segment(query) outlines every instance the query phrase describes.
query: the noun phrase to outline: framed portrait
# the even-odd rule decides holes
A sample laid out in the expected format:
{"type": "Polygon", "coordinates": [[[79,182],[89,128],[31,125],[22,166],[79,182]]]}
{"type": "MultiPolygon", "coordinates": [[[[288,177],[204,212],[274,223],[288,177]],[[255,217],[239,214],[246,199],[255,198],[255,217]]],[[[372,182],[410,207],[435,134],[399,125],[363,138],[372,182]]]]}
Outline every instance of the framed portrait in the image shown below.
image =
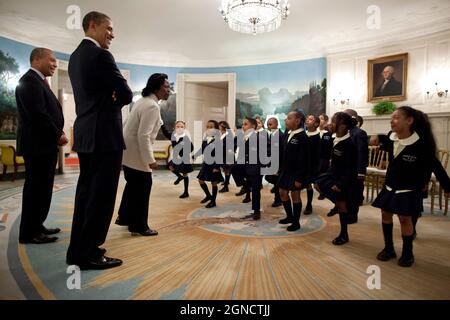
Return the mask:
{"type": "Polygon", "coordinates": [[[408,53],[401,54],[377,58],[376,59],[368,60],[368,102],[391,101],[401,101],[406,100],[407,76],[408,53]]]}

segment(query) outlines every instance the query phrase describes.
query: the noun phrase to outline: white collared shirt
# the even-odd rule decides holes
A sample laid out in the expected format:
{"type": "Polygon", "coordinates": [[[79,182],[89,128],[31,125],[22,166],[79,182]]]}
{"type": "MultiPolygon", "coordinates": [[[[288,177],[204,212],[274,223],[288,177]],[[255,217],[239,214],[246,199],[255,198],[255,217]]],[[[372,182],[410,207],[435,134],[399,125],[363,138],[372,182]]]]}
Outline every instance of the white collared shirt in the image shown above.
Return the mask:
{"type": "Polygon", "coordinates": [[[299,128],[299,129],[292,131],[293,130],[289,131],[288,143],[289,141],[290,143],[290,141],[294,135],[303,131],[305,130],[303,128],[299,128]]]}
{"type": "Polygon", "coordinates": [[[86,37],[85,35],[84,40],[89,40],[93,42],[97,46],[101,48],[100,44],[99,43],[99,42],[92,38],[87,36],[86,37]]]}
{"type": "Polygon", "coordinates": [[[420,139],[419,135],[415,132],[410,136],[407,138],[403,139],[399,139],[396,133],[394,132],[390,135],[390,139],[395,142],[394,143],[393,154],[395,159],[400,153],[401,153],[406,146],[411,145],[418,141],[420,139]]]}
{"type": "Polygon", "coordinates": [[[320,134],[320,130],[318,128],[317,130],[312,132],[308,131],[307,132],[308,137],[314,136],[318,134],[320,134]]]}
{"type": "Polygon", "coordinates": [[[221,135],[220,140],[222,140],[230,133],[227,131],[221,135]]]}
{"type": "Polygon", "coordinates": [[[254,129],[250,129],[245,135],[244,137],[244,141],[247,141],[250,137],[255,131],[254,129]]]}
{"type": "Polygon", "coordinates": [[[32,70],[38,74],[41,78],[43,80],[47,79],[46,78],[40,71],[32,67],[30,67],[30,70],[32,70]]]}
{"type": "Polygon", "coordinates": [[[350,138],[350,132],[348,132],[348,133],[341,137],[336,137],[333,142],[333,144],[335,147],[338,143],[347,139],[350,138]]]}
{"type": "Polygon", "coordinates": [[[324,134],[328,132],[328,130],[320,130],[320,138],[322,138],[324,134]]]}

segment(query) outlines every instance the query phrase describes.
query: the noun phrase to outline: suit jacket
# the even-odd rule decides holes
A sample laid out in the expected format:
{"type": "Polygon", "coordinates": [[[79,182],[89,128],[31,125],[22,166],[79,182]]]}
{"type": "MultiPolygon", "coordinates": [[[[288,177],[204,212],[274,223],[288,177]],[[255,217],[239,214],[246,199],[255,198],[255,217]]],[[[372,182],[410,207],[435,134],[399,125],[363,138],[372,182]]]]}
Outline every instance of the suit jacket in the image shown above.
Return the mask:
{"type": "Polygon", "coordinates": [[[375,97],[384,96],[402,95],[402,84],[394,78],[391,78],[384,88],[384,90],[380,90],[382,89],[382,85],[378,88],[375,94],[375,97]]]}
{"type": "Polygon", "coordinates": [[[132,92],[119,70],[111,53],[99,47],[92,41],[84,39],[70,57],[69,66],[69,75],[73,89],[76,106],[77,117],[74,124],[74,143],[73,150],[84,153],[116,151],[124,149],[125,145],[122,132],[122,121],[121,108],[132,101],[132,92]],[[115,91],[116,102],[111,97],[115,91]]]}
{"type": "Polygon", "coordinates": [[[57,143],[63,132],[64,120],[61,106],[58,100],[51,90],[41,77],[34,70],[30,70],[21,77],[15,92],[16,99],[19,116],[17,136],[17,151],[19,155],[36,155],[57,152],[57,143]]]}

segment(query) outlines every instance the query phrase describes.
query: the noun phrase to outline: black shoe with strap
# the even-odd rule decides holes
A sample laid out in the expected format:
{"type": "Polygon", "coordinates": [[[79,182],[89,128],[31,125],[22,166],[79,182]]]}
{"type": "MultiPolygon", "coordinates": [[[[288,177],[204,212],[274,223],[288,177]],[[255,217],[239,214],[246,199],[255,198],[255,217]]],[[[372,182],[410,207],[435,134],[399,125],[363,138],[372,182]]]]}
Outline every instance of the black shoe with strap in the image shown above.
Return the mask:
{"type": "Polygon", "coordinates": [[[219,193],[224,193],[229,192],[229,190],[228,185],[224,185],[224,187],[219,190],[219,193]]]}
{"type": "Polygon", "coordinates": [[[278,221],[280,222],[278,223],[283,224],[291,224],[293,221],[292,217],[287,217],[278,221]]]}
{"type": "Polygon", "coordinates": [[[189,197],[189,193],[185,192],[178,197],[183,199],[184,198],[185,198],[189,197]]]}
{"type": "Polygon", "coordinates": [[[391,250],[385,248],[380,252],[378,253],[377,258],[378,260],[383,261],[390,261],[388,260],[398,257],[393,249],[391,250]]]}
{"type": "Polygon", "coordinates": [[[337,214],[338,213],[338,209],[337,208],[333,208],[327,213],[327,217],[331,217],[337,214]]]}
{"type": "Polygon", "coordinates": [[[200,203],[203,204],[209,201],[211,201],[212,197],[210,196],[206,196],[203,200],[202,199],[200,203]]]}
{"type": "Polygon", "coordinates": [[[216,206],[216,202],[212,200],[204,207],[209,208],[217,207],[216,206]]]}
{"type": "Polygon", "coordinates": [[[410,267],[414,262],[414,257],[413,255],[409,256],[403,255],[399,258],[398,263],[398,265],[402,267],[410,267]]]}
{"type": "Polygon", "coordinates": [[[332,242],[334,245],[342,245],[348,242],[349,242],[349,240],[348,236],[344,236],[340,235],[339,236],[335,238],[332,242]]]}

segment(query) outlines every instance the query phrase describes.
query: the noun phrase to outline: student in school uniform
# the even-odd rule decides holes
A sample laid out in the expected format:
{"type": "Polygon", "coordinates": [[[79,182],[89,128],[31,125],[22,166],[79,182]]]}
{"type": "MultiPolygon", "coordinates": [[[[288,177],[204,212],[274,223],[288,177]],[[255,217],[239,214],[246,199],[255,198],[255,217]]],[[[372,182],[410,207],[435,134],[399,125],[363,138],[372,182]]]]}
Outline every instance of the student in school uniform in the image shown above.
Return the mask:
{"type": "Polygon", "coordinates": [[[190,136],[186,129],[186,122],[179,120],[175,122],[175,132],[170,133],[164,125],[160,126],[165,137],[171,141],[172,147],[172,153],[168,164],[169,170],[177,176],[177,180],[173,184],[178,185],[182,180],[184,183],[184,192],[178,197],[183,199],[189,197],[189,178],[188,174],[194,171],[191,162],[190,154],[193,150],[193,145],[190,136]],[[189,154],[185,154],[185,150],[189,150],[189,154]],[[184,148],[187,144],[188,149],[184,148]]]}
{"type": "Polygon", "coordinates": [[[402,254],[398,261],[398,266],[409,267],[414,263],[413,246],[413,219],[419,216],[423,210],[423,191],[427,189],[432,171],[437,172],[437,178],[441,180],[446,193],[450,192],[450,183],[445,172],[436,157],[436,145],[429,120],[424,113],[408,106],[402,106],[391,115],[391,123],[392,133],[388,136],[392,142],[388,149],[388,156],[389,162],[386,174],[385,184],[372,205],[381,209],[382,217],[382,226],[385,244],[384,249],[376,256],[379,261],[387,261],[396,257],[393,242],[393,214],[397,214],[400,222],[403,241],[402,254]]]}
{"type": "Polygon", "coordinates": [[[261,188],[262,184],[261,165],[259,157],[259,150],[260,136],[256,133],[257,124],[255,119],[247,117],[243,121],[242,129],[245,136],[237,138],[243,140],[239,148],[237,161],[238,165],[233,172],[233,178],[238,182],[242,183],[242,176],[244,176],[247,184],[246,189],[251,191],[252,195],[251,199],[252,205],[252,213],[244,217],[244,219],[248,219],[259,220],[261,217],[260,205],[261,199],[261,188]]]}
{"type": "MultiPolygon", "coordinates": [[[[332,147],[333,147],[333,140],[332,133],[328,129],[329,116],[324,113],[319,115],[320,123],[320,127],[319,125],[320,133],[319,161],[320,164],[319,169],[319,175],[327,172],[329,168],[330,164],[332,147]]],[[[326,198],[320,194],[317,200],[322,200],[326,198]]]]}
{"type": "Polygon", "coordinates": [[[313,192],[314,194],[313,185],[314,181],[316,180],[319,174],[320,166],[320,142],[321,142],[319,126],[320,124],[320,117],[313,115],[309,115],[306,119],[307,134],[308,138],[309,148],[309,181],[306,186],[307,192],[307,203],[303,214],[307,215],[312,214],[313,210],[312,206],[313,192]]]}
{"type": "Polygon", "coordinates": [[[331,165],[326,175],[321,175],[316,181],[315,188],[331,201],[334,202],[338,210],[341,229],[339,235],[331,242],[335,245],[343,245],[349,241],[347,226],[348,224],[348,209],[352,204],[352,194],[354,191],[354,186],[357,180],[357,149],[350,136],[350,130],[356,124],[349,115],[343,112],[338,112],[332,118],[332,132],[337,135],[333,142],[331,165]]]}
{"type": "Polygon", "coordinates": [[[309,149],[308,138],[304,130],[305,116],[301,111],[290,111],[285,120],[286,132],[283,144],[283,156],[280,165],[280,172],[278,182],[280,192],[280,196],[286,213],[286,218],[280,220],[279,224],[291,224],[287,228],[288,231],[295,231],[301,229],[300,220],[302,205],[300,194],[302,188],[306,187],[308,182],[309,160],[309,149]]]}
{"type": "MultiPolygon", "coordinates": [[[[269,141],[270,145],[277,144],[275,147],[275,151],[278,146],[278,161],[282,157],[283,147],[284,134],[279,128],[279,123],[277,118],[273,117],[268,120],[267,125],[269,132],[269,141]]],[[[282,202],[280,197],[278,183],[279,171],[279,167],[276,174],[270,175],[266,175],[265,178],[266,181],[274,185],[271,191],[274,195],[274,200],[271,206],[276,207],[282,206],[282,202]]]]}
{"type": "Polygon", "coordinates": [[[231,173],[231,168],[234,163],[235,154],[234,143],[234,136],[233,132],[230,128],[230,125],[225,121],[219,121],[219,129],[221,134],[220,139],[222,145],[223,153],[223,160],[220,166],[223,170],[225,176],[225,180],[223,184],[223,188],[219,190],[219,193],[229,192],[229,188],[231,173]]]}
{"type": "Polygon", "coordinates": [[[223,181],[223,178],[220,171],[220,165],[215,162],[215,150],[211,150],[210,148],[214,148],[215,142],[216,140],[220,139],[219,124],[216,120],[209,120],[206,126],[206,130],[202,144],[202,148],[195,155],[203,154],[203,163],[200,171],[197,177],[200,185],[205,194],[205,198],[200,202],[203,204],[207,202],[206,208],[211,208],[216,206],[216,201],[218,190],[217,184],[223,181]],[[206,183],[208,180],[212,185],[212,194],[210,193],[206,183]],[[208,148],[208,152],[204,151],[208,148]]]}

